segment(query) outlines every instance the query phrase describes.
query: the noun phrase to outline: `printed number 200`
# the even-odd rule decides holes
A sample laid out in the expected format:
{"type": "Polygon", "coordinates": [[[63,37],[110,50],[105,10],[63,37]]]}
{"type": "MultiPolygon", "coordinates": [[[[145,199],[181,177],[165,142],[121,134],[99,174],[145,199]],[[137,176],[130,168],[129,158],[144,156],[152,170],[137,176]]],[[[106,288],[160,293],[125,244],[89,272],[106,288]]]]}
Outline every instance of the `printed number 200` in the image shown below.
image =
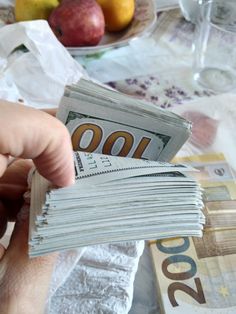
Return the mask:
{"type": "MultiPolygon", "coordinates": [[[[162,252],[168,254],[175,254],[177,255],[172,255],[168,257],[163,261],[162,266],[162,270],[164,275],[168,278],[172,280],[184,280],[189,279],[194,277],[197,271],[196,263],[194,261],[191,257],[184,255],[178,253],[184,253],[189,247],[190,243],[188,238],[184,237],[183,240],[184,240],[183,244],[178,246],[172,247],[167,247],[163,246],[161,242],[157,242],[157,248],[162,252]],[[188,271],[179,273],[173,273],[168,270],[168,266],[175,263],[182,263],[186,263],[190,265],[190,269],[188,271]]],[[[175,291],[179,290],[187,294],[200,304],[206,303],[205,297],[203,291],[201,283],[200,278],[193,278],[196,286],[196,291],[192,288],[183,283],[179,282],[174,282],[169,285],[168,290],[168,296],[171,303],[174,308],[179,305],[176,300],[175,295],[175,291]]]]}

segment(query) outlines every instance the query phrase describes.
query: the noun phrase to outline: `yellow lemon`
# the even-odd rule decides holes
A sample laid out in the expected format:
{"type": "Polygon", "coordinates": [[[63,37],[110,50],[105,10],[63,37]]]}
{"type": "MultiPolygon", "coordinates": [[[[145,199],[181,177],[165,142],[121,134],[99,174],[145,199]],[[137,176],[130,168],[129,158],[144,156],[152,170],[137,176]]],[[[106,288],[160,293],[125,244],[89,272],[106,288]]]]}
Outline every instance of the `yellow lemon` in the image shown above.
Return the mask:
{"type": "Polygon", "coordinates": [[[59,1],[57,0],[16,0],[15,3],[15,19],[17,22],[22,21],[41,19],[48,19],[49,15],[50,15],[51,11],[59,5],[59,1]]]}
{"type": "Polygon", "coordinates": [[[134,15],[135,7],[135,0],[97,0],[97,1],[100,5],[103,11],[104,17],[105,19],[106,29],[111,32],[120,31],[124,29],[128,26],[132,19],[134,15]]]}

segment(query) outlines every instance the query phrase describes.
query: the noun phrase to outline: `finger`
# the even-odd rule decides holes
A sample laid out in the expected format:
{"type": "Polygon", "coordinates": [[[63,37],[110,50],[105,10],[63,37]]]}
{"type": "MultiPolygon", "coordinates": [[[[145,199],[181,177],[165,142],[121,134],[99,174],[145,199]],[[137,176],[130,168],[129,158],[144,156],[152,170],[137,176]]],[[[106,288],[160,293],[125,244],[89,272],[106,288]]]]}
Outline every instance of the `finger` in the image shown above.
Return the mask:
{"type": "Polygon", "coordinates": [[[44,308],[47,294],[51,278],[52,273],[57,256],[57,254],[52,254],[45,256],[34,258],[29,258],[28,253],[28,224],[29,226],[28,217],[28,210],[23,209],[18,218],[8,247],[0,262],[0,266],[4,271],[1,282],[1,286],[6,287],[6,291],[11,295],[16,295],[19,299],[24,296],[27,296],[27,298],[34,299],[37,304],[38,312],[44,312],[39,308],[44,308]]]}
{"type": "Polygon", "coordinates": [[[41,111],[43,111],[53,116],[56,116],[56,109],[44,109],[41,111]]]}
{"type": "MultiPolygon", "coordinates": [[[[28,173],[31,168],[33,164],[31,160],[24,160],[18,159],[8,167],[4,174],[0,179],[0,198],[7,214],[4,215],[4,225],[6,216],[9,221],[14,221],[23,203],[23,196],[28,187],[27,181],[28,173]]],[[[3,217],[1,213],[1,207],[0,210],[0,233],[4,228],[1,223],[3,217]]]]}
{"type": "MultiPolygon", "coordinates": [[[[28,255],[28,238],[29,216],[29,210],[28,206],[24,206],[18,215],[17,219],[7,251],[7,255],[11,255],[13,254],[19,258],[15,258],[16,263],[19,264],[21,263],[30,266],[31,271],[40,276],[41,271],[42,273],[42,267],[49,268],[50,270],[54,263],[57,256],[57,254],[52,254],[30,259],[28,255]],[[34,265],[40,267],[41,269],[33,269],[34,265]]],[[[33,274],[28,274],[29,276],[29,281],[33,274]]]]}
{"type": "MultiPolygon", "coordinates": [[[[33,160],[39,172],[50,181],[59,186],[64,186],[72,184],[74,181],[74,176],[73,157],[71,143],[69,134],[65,126],[57,119],[44,112],[18,104],[14,104],[4,101],[0,102],[0,123],[1,127],[0,138],[0,152],[2,156],[10,155],[14,157],[29,158],[33,160]]],[[[2,175],[6,168],[5,164],[1,162],[0,165],[0,176],[2,175]]]]}
{"type": "Polygon", "coordinates": [[[31,160],[26,160],[18,159],[8,167],[4,174],[0,179],[0,198],[3,199],[3,198],[8,199],[13,199],[15,200],[22,197],[22,192],[23,194],[26,190],[28,186],[27,181],[29,170],[32,168],[33,164],[31,160]]]}
{"type": "Polygon", "coordinates": [[[3,256],[5,252],[5,249],[3,245],[1,243],[0,246],[0,261],[3,256]]]}
{"type": "Polygon", "coordinates": [[[0,177],[1,175],[1,169],[6,169],[8,165],[8,156],[2,155],[0,152],[0,177]]]}

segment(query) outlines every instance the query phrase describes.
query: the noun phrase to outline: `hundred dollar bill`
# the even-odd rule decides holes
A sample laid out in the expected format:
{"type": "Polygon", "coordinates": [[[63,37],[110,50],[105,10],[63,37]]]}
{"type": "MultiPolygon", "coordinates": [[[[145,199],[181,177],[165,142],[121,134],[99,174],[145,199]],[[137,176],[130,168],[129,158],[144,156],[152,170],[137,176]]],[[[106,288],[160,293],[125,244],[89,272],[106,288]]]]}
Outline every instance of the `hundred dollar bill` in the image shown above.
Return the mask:
{"type": "Polygon", "coordinates": [[[184,237],[173,239],[150,241],[150,245],[156,274],[158,291],[158,296],[163,313],[199,313],[203,314],[208,313],[231,314],[236,313],[236,301],[235,297],[236,293],[236,189],[235,174],[225,160],[222,154],[212,155],[194,156],[178,160],[179,161],[190,164],[199,169],[198,178],[204,188],[205,200],[204,202],[205,206],[203,211],[206,217],[206,223],[204,227],[202,238],[190,237],[184,237]]]}
{"type": "Polygon", "coordinates": [[[172,237],[178,235],[190,235],[201,236],[205,219],[201,210],[203,205],[201,189],[198,182],[187,174],[192,173],[193,168],[185,165],[120,157],[93,153],[78,152],[74,152],[76,176],[74,185],[66,188],[55,188],[45,179],[36,172],[33,176],[31,190],[30,229],[29,233],[30,255],[35,256],[54,251],[96,244],[156,238],[172,237]]]}
{"type": "Polygon", "coordinates": [[[181,147],[188,138],[191,132],[191,123],[181,117],[162,109],[158,108],[152,104],[136,98],[123,94],[112,89],[88,80],[82,79],[76,84],[66,87],[64,95],[62,99],[56,116],[66,125],[71,135],[74,150],[93,152],[117,156],[139,158],[153,160],[169,161],[181,147]]]}

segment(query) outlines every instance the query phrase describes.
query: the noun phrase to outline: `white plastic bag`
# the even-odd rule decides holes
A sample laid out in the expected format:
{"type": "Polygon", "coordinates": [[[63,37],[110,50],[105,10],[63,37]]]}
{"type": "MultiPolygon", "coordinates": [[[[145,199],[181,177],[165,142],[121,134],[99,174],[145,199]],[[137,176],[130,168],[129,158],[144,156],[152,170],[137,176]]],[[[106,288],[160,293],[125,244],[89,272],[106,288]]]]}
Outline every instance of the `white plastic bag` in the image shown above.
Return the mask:
{"type": "Polygon", "coordinates": [[[39,108],[57,107],[63,94],[65,85],[77,82],[84,72],[82,67],[73,59],[64,46],[62,46],[53,33],[46,20],[36,20],[34,21],[16,23],[0,28],[0,98],[12,101],[22,101],[27,105],[39,108]]]}

